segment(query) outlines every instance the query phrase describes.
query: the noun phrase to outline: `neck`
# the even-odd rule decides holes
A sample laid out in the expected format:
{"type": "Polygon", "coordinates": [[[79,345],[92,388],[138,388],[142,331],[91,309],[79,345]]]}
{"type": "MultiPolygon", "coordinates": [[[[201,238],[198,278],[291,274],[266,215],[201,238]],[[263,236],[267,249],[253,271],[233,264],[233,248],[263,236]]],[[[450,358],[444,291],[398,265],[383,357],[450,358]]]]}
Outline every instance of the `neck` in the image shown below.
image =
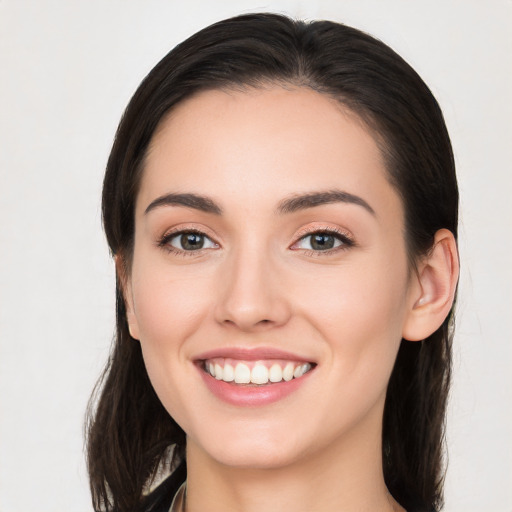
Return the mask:
{"type": "Polygon", "coordinates": [[[366,511],[395,512],[404,511],[392,498],[386,488],[382,471],[381,431],[363,432],[360,425],[354,432],[344,434],[343,438],[310,456],[299,458],[284,466],[261,469],[255,468],[227,466],[213,459],[191,440],[187,441],[187,512],[200,512],[206,510],[210,512],[280,512],[287,509],[296,512],[361,512],[366,511]]]}

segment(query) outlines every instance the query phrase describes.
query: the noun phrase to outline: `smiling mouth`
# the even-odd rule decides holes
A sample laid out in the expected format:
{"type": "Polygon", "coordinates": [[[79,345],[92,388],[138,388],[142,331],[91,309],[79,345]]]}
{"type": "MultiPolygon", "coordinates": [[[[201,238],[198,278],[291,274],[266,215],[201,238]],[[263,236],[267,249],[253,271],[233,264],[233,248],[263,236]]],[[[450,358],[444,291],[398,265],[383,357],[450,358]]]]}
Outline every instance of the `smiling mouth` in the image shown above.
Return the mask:
{"type": "Polygon", "coordinates": [[[273,360],[243,361],[227,358],[220,358],[206,359],[199,362],[200,366],[204,372],[217,380],[239,386],[266,386],[283,382],[288,382],[294,379],[299,379],[313,369],[317,365],[309,362],[298,362],[283,360],[273,360]]]}

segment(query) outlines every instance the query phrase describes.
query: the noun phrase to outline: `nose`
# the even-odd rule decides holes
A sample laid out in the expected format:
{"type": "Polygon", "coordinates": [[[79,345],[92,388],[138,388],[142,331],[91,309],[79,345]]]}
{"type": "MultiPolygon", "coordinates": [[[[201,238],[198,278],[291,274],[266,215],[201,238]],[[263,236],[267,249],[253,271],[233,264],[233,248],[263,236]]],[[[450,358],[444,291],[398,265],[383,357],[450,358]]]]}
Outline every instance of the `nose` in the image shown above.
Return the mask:
{"type": "Polygon", "coordinates": [[[216,320],[223,325],[235,327],[246,332],[255,332],[268,330],[286,324],[290,318],[291,310],[282,273],[269,255],[253,249],[242,251],[227,260],[220,276],[219,293],[215,312],[216,320]]]}

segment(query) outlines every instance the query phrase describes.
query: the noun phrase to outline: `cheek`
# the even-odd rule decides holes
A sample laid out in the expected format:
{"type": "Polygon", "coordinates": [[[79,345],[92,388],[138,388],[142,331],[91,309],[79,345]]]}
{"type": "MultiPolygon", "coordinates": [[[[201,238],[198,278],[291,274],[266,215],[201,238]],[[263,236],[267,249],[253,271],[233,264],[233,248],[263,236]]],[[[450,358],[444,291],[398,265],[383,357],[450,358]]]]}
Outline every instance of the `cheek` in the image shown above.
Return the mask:
{"type": "Polygon", "coordinates": [[[146,265],[138,267],[135,261],[132,271],[132,289],[134,304],[134,311],[137,321],[144,361],[151,383],[164,406],[179,424],[185,429],[189,428],[187,416],[182,413],[187,410],[187,392],[177,392],[184,389],[183,383],[194,377],[195,368],[187,360],[187,340],[193,337],[204,321],[204,317],[208,314],[212,287],[207,285],[205,278],[189,278],[178,268],[171,269],[165,265],[146,265]]]}
{"type": "Polygon", "coordinates": [[[354,265],[331,273],[331,278],[323,283],[323,291],[313,288],[315,292],[304,296],[303,311],[309,325],[314,327],[313,335],[324,345],[324,370],[330,384],[323,384],[324,389],[319,390],[319,394],[327,389],[332,389],[328,406],[324,408],[321,423],[332,427],[334,434],[357,423],[379,404],[383,405],[386,391],[401,340],[402,325],[405,312],[405,295],[408,280],[403,271],[385,272],[382,266],[378,266],[381,270],[372,270],[371,266],[358,267],[354,265]]]}
{"type": "Polygon", "coordinates": [[[147,267],[139,269],[134,268],[133,283],[134,312],[137,320],[142,342],[157,345],[167,345],[171,343],[179,343],[179,339],[192,334],[199,324],[202,317],[207,309],[206,305],[210,299],[211,290],[201,278],[188,279],[179,273],[179,269],[160,268],[157,266],[147,267]]]}
{"type": "Polygon", "coordinates": [[[333,364],[343,368],[343,372],[363,372],[378,371],[382,367],[385,374],[390,373],[401,339],[402,328],[406,313],[407,277],[405,265],[387,265],[384,260],[377,264],[354,264],[333,270],[323,278],[304,282],[302,287],[295,292],[302,297],[303,314],[327,343],[333,355],[333,364]]]}
{"type": "Polygon", "coordinates": [[[321,325],[335,327],[352,328],[358,331],[362,325],[367,327],[378,326],[385,329],[404,312],[404,308],[407,288],[405,271],[401,268],[395,269],[381,265],[347,265],[342,268],[334,269],[329,272],[325,272],[323,276],[314,275],[302,279],[301,286],[296,288],[295,296],[301,296],[303,301],[307,306],[303,309],[317,312],[311,318],[318,317],[321,325]],[[370,325],[366,326],[367,320],[371,320],[370,325]]]}

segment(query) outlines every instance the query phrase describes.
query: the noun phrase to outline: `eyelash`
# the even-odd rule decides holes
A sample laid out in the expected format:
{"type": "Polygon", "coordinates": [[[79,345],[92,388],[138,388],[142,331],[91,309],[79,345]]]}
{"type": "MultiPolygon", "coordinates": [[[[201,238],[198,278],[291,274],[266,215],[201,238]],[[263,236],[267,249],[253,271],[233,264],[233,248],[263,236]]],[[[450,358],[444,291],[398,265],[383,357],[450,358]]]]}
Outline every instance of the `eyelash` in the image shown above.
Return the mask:
{"type": "MultiPolygon", "coordinates": [[[[315,235],[323,235],[332,236],[341,243],[336,247],[329,249],[322,250],[302,249],[305,255],[315,257],[328,256],[338,252],[347,250],[356,245],[356,244],[352,237],[347,233],[334,228],[314,228],[316,229],[307,230],[301,233],[300,234],[297,240],[292,246],[292,247],[298,244],[299,242],[315,235]]],[[[296,250],[302,250],[300,249],[293,249],[296,250]]]]}
{"type": "Polygon", "coordinates": [[[202,231],[197,229],[191,228],[183,229],[166,233],[158,240],[157,245],[161,248],[165,250],[169,253],[185,257],[192,256],[196,256],[204,250],[203,248],[196,250],[189,250],[189,251],[176,248],[170,244],[171,240],[177,237],[181,236],[185,234],[195,234],[203,237],[209,240],[216,245],[219,245],[202,231]]]}
{"type": "MultiPolygon", "coordinates": [[[[297,239],[290,248],[293,250],[302,250],[308,256],[318,257],[331,255],[340,251],[346,250],[356,245],[351,236],[346,233],[336,229],[330,228],[318,228],[300,233],[297,239]],[[341,242],[337,247],[323,250],[304,249],[292,248],[304,239],[315,235],[324,235],[331,236],[341,242]]],[[[202,231],[194,228],[189,228],[170,232],[165,234],[158,240],[157,245],[161,248],[172,254],[185,257],[190,256],[196,256],[200,253],[209,248],[202,248],[195,250],[185,250],[179,249],[170,244],[171,240],[179,236],[186,234],[196,234],[209,240],[214,244],[218,246],[218,244],[202,231]]]]}

